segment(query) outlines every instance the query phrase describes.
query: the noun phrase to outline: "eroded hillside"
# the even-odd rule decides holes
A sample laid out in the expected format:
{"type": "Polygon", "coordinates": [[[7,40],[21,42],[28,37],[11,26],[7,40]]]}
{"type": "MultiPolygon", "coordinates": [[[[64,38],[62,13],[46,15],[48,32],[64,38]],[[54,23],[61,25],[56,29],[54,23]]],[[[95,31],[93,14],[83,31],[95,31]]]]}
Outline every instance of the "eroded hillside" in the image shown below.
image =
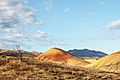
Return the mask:
{"type": "Polygon", "coordinates": [[[17,58],[13,57],[14,58],[1,58],[0,61],[0,79],[3,80],[120,80],[120,74],[118,73],[112,73],[103,71],[99,71],[91,69],[88,69],[80,67],[70,66],[63,64],[48,62],[39,61],[31,58],[25,58],[24,57],[23,62],[20,62],[17,58]]]}

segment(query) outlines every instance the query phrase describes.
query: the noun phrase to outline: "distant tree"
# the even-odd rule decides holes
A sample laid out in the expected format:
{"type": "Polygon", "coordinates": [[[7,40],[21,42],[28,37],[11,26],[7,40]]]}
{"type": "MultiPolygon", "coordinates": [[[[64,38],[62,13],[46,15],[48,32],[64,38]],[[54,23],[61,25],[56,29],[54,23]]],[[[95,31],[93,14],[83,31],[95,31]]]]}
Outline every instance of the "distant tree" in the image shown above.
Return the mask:
{"type": "Polygon", "coordinates": [[[18,44],[17,46],[16,44],[16,48],[18,55],[19,59],[22,63],[22,51],[20,49],[20,44],[18,44]]]}

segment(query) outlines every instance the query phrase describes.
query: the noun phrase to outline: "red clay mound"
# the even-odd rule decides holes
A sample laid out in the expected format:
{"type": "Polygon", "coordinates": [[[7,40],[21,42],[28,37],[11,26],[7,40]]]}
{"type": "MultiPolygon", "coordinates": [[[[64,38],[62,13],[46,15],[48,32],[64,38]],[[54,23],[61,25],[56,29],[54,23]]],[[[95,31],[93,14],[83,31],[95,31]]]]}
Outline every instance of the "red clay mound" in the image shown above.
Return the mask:
{"type": "Polygon", "coordinates": [[[49,50],[43,54],[41,54],[37,57],[35,58],[37,59],[47,61],[53,61],[60,62],[73,65],[86,65],[89,63],[85,61],[84,60],[77,57],[61,49],[57,48],[53,48],[49,50]]]}

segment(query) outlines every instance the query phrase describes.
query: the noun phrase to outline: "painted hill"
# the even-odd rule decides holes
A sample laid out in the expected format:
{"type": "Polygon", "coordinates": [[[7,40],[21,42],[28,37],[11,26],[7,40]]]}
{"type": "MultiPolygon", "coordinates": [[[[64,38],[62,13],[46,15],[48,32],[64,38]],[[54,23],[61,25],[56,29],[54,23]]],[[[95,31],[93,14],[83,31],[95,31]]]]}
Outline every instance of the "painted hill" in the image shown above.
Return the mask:
{"type": "Polygon", "coordinates": [[[53,48],[44,53],[39,55],[39,56],[35,58],[37,59],[47,61],[51,61],[60,62],[72,65],[87,65],[88,63],[89,62],[85,61],[84,60],[77,57],[61,49],[57,48],[53,48]]]}
{"type": "Polygon", "coordinates": [[[91,67],[104,70],[111,71],[120,72],[120,51],[113,53],[107,56],[102,58],[95,62],[87,66],[91,67]]]}
{"type": "Polygon", "coordinates": [[[69,52],[76,56],[81,57],[103,57],[107,55],[106,53],[99,51],[92,50],[84,49],[82,50],[75,49],[67,51],[69,52]]]}

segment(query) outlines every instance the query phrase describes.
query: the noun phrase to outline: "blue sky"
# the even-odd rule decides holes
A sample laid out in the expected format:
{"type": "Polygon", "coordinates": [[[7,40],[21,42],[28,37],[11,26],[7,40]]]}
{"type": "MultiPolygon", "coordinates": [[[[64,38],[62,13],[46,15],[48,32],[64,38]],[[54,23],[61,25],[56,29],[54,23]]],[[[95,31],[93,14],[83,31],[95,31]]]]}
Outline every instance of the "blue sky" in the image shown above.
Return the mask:
{"type": "MultiPolygon", "coordinates": [[[[22,31],[24,32],[31,35],[34,40],[33,39],[29,41],[24,42],[28,45],[30,45],[29,48],[22,47],[22,49],[31,50],[44,51],[48,49],[53,47],[57,47],[61,48],[65,50],[74,49],[83,49],[85,48],[95,50],[99,50],[108,53],[114,52],[120,50],[120,44],[119,46],[120,40],[120,10],[119,12],[120,4],[119,6],[120,0],[28,0],[28,3],[24,5],[31,6],[28,8],[33,8],[34,15],[32,19],[33,19],[35,15],[35,18],[39,21],[37,25],[33,23],[34,22],[33,20],[31,21],[33,24],[27,25],[27,28],[24,24],[25,27],[21,27],[26,31],[22,31]]],[[[31,20],[31,16],[30,15],[30,20],[31,20]]],[[[19,26],[19,25],[20,24],[16,25],[19,26]]],[[[23,47],[25,45],[24,43],[23,47]]]]}

